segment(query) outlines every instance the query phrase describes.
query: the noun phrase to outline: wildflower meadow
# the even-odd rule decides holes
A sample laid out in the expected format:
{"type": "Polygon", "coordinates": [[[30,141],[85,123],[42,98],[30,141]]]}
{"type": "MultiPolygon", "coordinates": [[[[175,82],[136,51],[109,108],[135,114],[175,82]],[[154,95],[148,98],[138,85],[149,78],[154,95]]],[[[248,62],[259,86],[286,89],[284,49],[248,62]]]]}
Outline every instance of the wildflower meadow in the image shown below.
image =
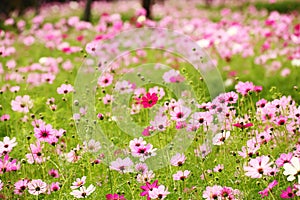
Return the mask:
{"type": "Polygon", "coordinates": [[[299,10],[293,10],[290,5],[300,6],[300,1],[269,0],[263,1],[229,1],[213,0],[210,5],[204,4],[210,1],[186,0],[178,1],[168,0],[155,2],[152,6],[152,17],[148,18],[146,10],[142,8],[140,1],[92,1],[92,21],[83,21],[81,15],[86,1],[75,1],[42,3],[38,13],[34,8],[27,8],[22,15],[12,12],[0,21],[0,199],[51,199],[55,200],[84,198],[98,200],[143,200],[158,199],[207,200],[300,199],[300,39],[300,19],[299,10]],[[283,11],[285,5],[291,10],[283,11]]]}

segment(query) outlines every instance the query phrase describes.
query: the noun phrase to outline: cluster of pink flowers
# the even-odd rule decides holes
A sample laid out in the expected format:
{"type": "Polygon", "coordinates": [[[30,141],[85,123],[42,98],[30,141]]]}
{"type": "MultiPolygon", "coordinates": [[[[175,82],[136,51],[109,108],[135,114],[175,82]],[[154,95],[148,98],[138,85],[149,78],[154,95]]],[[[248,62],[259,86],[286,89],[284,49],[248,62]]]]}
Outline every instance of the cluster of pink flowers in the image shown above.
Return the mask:
{"type": "Polygon", "coordinates": [[[141,189],[144,191],[139,195],[144,196],[148,197],[147,198],[147,200],[154,199],[165,199],[170,192],[168,192],[168,189],[163,185],[158,185],[158,180],[155,180],[152,184],[148,182],[143,186],[141,186],[141,189]]]}
{"type": "Polygon", "coordinates": [[[224,187],[217,185],[213,185],[215,186],[210,186],[206,187],[205,192],[204,190],[203,195],[202,197],[207,200],[221,199],[222,200],[229,199],[236,200],[240,199],[241,192],[239,190],[231,188],[232,187],[224,187]]]}

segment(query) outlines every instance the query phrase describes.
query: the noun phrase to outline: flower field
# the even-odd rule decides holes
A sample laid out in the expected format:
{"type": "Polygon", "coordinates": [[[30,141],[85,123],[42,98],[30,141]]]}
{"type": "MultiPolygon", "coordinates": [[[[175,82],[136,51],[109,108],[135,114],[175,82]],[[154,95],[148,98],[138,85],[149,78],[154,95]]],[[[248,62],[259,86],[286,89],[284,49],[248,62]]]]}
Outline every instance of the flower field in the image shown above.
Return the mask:
{"type": "MultiPolygon", "coordinates": [[[[300,16],[298,10],[285,13],[254,7],[255,3],[229,3],[225,5],[220,1],[213,1],[212,7],[206,7],[203,2],[194,0],[184,1],[169,1],[153,4],[153,20],[147,19],[139,1],[92,2],[93,17],[91,23],[80,19],[85,2],[51,3],[43,4],[38,15],[29,8],[21,18],[14,13],[0,23],[0,199],[76,199],[80,198],[113,200],[156,199],[210,200],[295,199],[300,198],[300,94],[298,90],[300,77],[300,16]]],[[[276,5],[277,1],[265,1],[267,5],[276,5]]]]}

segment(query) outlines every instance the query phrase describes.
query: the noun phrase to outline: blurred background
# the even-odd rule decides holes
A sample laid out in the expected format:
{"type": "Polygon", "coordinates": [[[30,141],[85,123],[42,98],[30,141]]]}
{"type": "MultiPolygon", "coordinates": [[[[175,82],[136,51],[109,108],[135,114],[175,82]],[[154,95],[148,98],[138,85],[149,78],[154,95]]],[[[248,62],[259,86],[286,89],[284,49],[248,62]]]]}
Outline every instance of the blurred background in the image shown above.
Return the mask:
{"type": "MultiPolygon", "coordinates": [[[[197,0],[197,6],[200,10],[201,8],[205,9],[207,8],[214,9],[221,9],[229,6],[231,7],[233,6],[237,9],[242,9],[252,5],[259,9],[265,9],[269,11],[277,11],[281,13],[287,13],[300,10],[300,0],[197,0]]],[[[56,3],[67,3],[72,1],[68,0],[1,0],[0,13],[0,18],[2,21],[7,18],[13,15],[21,16],[29,10],[33,10],[36,14],[39,14],[41,7],[49,5],[56,3]]],[[[161,4],[167,7],[172,0],[89,0],[83,1],[73,0],[73,2],[77,2],[80,3],[82,11],[82,19],[86,21],[92,21],[92,8],[94,2],[104,2],[121,3],[125,4],[134,2],[135,1],[140,3],[140,4],[147,12],[146,16],[150,19],[155,19],[155,12],[154,14],[151,8],[157,4],[161,4]]],[[[179,4],[184,2],[188,3],[192,0],[180,0],[179,4]]]]}

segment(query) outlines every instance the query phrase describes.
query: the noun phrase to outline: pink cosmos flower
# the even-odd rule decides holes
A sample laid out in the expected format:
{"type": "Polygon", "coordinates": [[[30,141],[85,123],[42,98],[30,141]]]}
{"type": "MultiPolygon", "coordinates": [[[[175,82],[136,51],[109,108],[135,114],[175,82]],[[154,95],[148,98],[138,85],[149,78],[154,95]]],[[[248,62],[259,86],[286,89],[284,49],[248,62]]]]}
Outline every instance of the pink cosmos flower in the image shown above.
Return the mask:
{"type": "Polygon", "coordinates": [[[158,99],[157,94],[155,93],[149,94],[151,93],[147,93],[146,95],[141,98],[138,98],[136,99],[139,104],[142,104],[143,108],[150,108],[152,107],[157,103],[158,99]]]}
{"type": "Polygon", "coordinates": [[[93,56],[97,55],[96,49],[97,51],[98,42],[94,41],[92,42],[91,42],[87,44],[85,49],[87,52],[89,54],[93,56]]]}
{"type": "Polygon", "coordinates": [[[51,182],[50,190],[51,192],[55,192],[59,190],[60,190],[60,186],[59,182],[53,182],[52,184],[51,182]]]}
{"type": "Polygon", "coordinates": [[[26,154],[27,162],[30,164],[37,163],[39,164],[46,161],[46,158],[43,157],[42,150],[42,145],[41,147],[40,142],[41,141],[37,140],[36,145],[32,144],[31,143],[29,149],[30,153],[26,154]]]}
{"type": "Polygon", "coordinates": [[[14,190],[14,194],[22,195],[26,189],[29,182],[29,180],[25,179],[24,179],[17,181],[14,185],[15,189],[14,190]]]}
{"type": "Polygon", "coordinates": [[[157,155],[155,153],[156,149],[154,149],[152,144],[148,144],[141,138],[137,139],[135,138],[134,140],[130,141],[130,147],[132,156],[141,158],[140,159],[140,161],[143,161],[152,156],[153,156],[157,155]]]}
{"type": "Polygon", "coordinates": [[[70,162],[74,163],[78,161],[81,157],[80,152],[81,148],[79,144],[69,152],[65,154],[66,158],[67,161],[70,162]]]}
{"type": "Polygon", "coordinates": [[[125,200],[127,199],[123,196],[125,195],[111,194],[107,194],[106,196],[106,200],[125,200]]]}
{"type": "Polygon", "coordinates": [[[166,129],[170,124],[170,123],[167,116],[166,115],[160,116],[162,115],[156,115],[154,121],[151,121],[150,123],[154,130],[163,131],[167,130],[166,129]]]}
{"type": "Polygon", "coordinates": [[[48,138],[54,137],[54,136],[56,132],[53,128],[52,130],[52,125],[49,124],[47,125],[42,124],[38,127],[34,128],[34,133],[35,133],[34,135],[37,139],[41,141],[46,141],[46,142],[50,139],[48,138]]]}
{"type": "Polygon", "coordinates": [[[186,159],[185,155],[183,154],[178,153],[172,157],[170,161],[171,163],[171,165],[176,166],[182,166],[184,163],[186,159]]]}
{"type": "Polygon", "coordinates": [[[190,122],[198,124],[200,126],[205,125],[203,126],[208,126],[213,121],[213,117],[211,113],[207,112],[196,112],[191,115],[192,121],[190,121],[190,122]]]}
{"type": "Polygon", "coordinates": [[[41,180],[39,179],[35,180],[33,180],[29,182],[27,186],[28,188],[28,192],[33,195],[37,195],[45,193],[47,190],[47,184],[41,180]]]}
{"type": "Polygon", "coordinates": [[[170,112],[171,118],[172,120],[177,121],[185,121],[187,119],[191,112],[191,109],[187,107],[181,106],[176,106],[173,111],[170,112]]]}
{"type": "Polygon", "coordinates": [[[183,173],[183,171],[179,171],[175,174],[173,176],[173,180],[182,180],[182,181],[186,179],[190,173],[190,171],[189,170],[185,170],[183,173]]]}
{"type": "Polygon", "coordinates": [[[146,182],[146,185],[139,187],[144,191],[140,193],[140,196],[147,196],[147,200],[150,200],[151,199],[149,195],[149,192],[153,190],[154,188],[158,188],[158,180],[156,180],[151,184],[148,182],[146,182]]]}
{"type": "Polygon", "coordinates": [[[7,137],[4,137],[3,141],[0,141],[0,155],[4,155],[12,151],[13,147],[15,147],[17,144],[16,139],[14,136],[11,140],[10,138],[6,136],[7,137]]]}
{"type": "Polygon", "coordinates": [[[10,89],[10,92],[15,93],[19,91],[20,90],[20,86],[14,86],[10,87],[9,91],[10,89]]]}
{"type": "Polygon", "coordinates": [[[102,98],[104,99],[102,99],[104,104],[106,105],[107,104],[111,104],[109,103],[113,102],[114,99],[112,95],[106,94],[107,95],[102,98]]]}
{"type": "Polygon", "coordinates": [[[289,152],[288,154],[282,153],[278,159],[276,160],[276,164],[278,167],[282,167],[285,163],[290,163],[291,160],[293,156],[293,153],[289,152]]]}
{"type": "Polygon", "coordinates": [[[78,188],[84,185],[85,184],[86,176],[81,177],[83,178],[76,178],[76,181],[72,183],[71,189],[73,190],[78,188]]]}
{"type": "Polygon", "coordinates": [[[83,142],[83,147],[85,151],[90,152],[94,152],[94,153],[98,152],[101,148],[100,142],[96,141],[93,139],[89,140],[88,142],[86,141],[83,142]]]}
{"type": "Polygon", "coordinates": [[[244,96],[248,95],[249,92],[254,91],[254,87],[255,87],[253,83],[251,82],[241,82],[241,81],[235,86],[235,90],[236,89],[238,93],[242,94],[244,96]]]}
{"type": "Polygon", "coordinates": [[[278,181],[276,180],[273,181],[267,186],[268,187],[263,190],[258,192],[261,196],[263,198],[267,196],[268,196],[269,192],[278,184],[278,181]]]}
{"type": "Polygon", "coordinates": [[[20,168],[20,164],[16,162],[18,161],[15,159],[11,159],[8,154],[6,154],[3,159],[2,161],[0,158],[0,174],[2,174],[6,172],[15,171],[19,170],[20,168]]]}
{"type": "Polygon", "coordinates": [[[62,84],[61,86],[57,88],[57,93],[60,94],[67,94],[71,92],[74,92],[74,89],[72,85],[70,84],[62,84]]]}
{"type": "Polygon", "coordinates": [[[256,157],[255,159],[251,159],[249,163],[248,162],[249,166],[244,166],[244,171],[245,169],[246,173],[245,175],[250,177],[253,178],[261,178],[263,174],[264,175],[268,175],[269,172],[273,170],[272,169],[270,166],[274,163],[273,162],[269,162],[270,158],[267,156],[262,156],[260,157],[256,157]]]}
{"type": "Polygon", "coordinates": [[[154,87],[149,89],[149,93],[152,94],[154,93],[157,94],[159,100],[163,98],[165,95],[164,89],[160,87],[156,86],[154,87]]]}
{"type": "Polygon", "coordinates": [[[113,80],[113,76],[111,74],[107,73],[102,75],[101,75],[98,80],[98,84],[102,87],[106,87],[112,84],[113,80]]]}
{"type": "Polygon", "coordinates": [[[225,93],[225,95],[226,99],[225,99],[227,103],[231,104],[235,104],[237,102],[238,98],[238,94],[232,91],[232,92],[225,93]]]}
{"type": "Polygon", "coordinates": [[[115,90],[119,92],[121,93],[119,94],[129,93],[133,91],[134,87],[135,86],[128,81],[124,80],[122,81],[118,81],[115,86],[115,90]]]}
{"type": "Polygon", "coordinates": [[[203,195],[202,197],[207,200],[211,200],[218,199],[219,195],[220,195],[221,191],[223,188],[221,186],[215,185],[214,186],[210,187],[212,186],[207,186],[205,190],[204,192],[203,190],[203,195]]]}
{"type": "Polygon", "coordinates": [[[5,114],[0,117],[0,121],[5,122],[3,121],[8,121],[10,119],[10,115],[9,114],[5,114]]]}
{"type": "Polygon", "coordinates": [[[196,149],[195,148],[194,152],[197,157],[202,156],[200,157],[205,158],[211,151],[211,149],[209,145],[205,143],[201,145],[196,149]]]}
{"type": "Polygon", "coordinates": [[[118,171],[121,173],[133,172],[132,165],[133,167],[133,163],[129,157],[124,158],[126,159],[117,158],[117,160],[112,162],[111,161],[110,168],[110,169],[118,171]]]}
{"type": "Polygon", "coordinates": [[[264,106],[267,104],[267,100],[264,99],[260,99],[260,100],[256,102],[256,106],[260,108],[266,107],[264,106]]]}
{"type": "Polygon", "coordinates": [[[41,76],[41,80],[44,84],[45,83],[53,84],[54,79],[55,81],[56,76],[54,74],[50,73],[45,73],[47,74],[42,74],[41,76]]]}
{"type": "Polygon", "coordinates": [[[160,185],[160,186],[157,187],[159,188],[153,188],[153,189],[149,191],[149,197],[153,199],[165,199],[168,194],[170,194],[170,191],[169,193],[167,187],[166,189],[164,185],[160,185]]]}
{"type": "Polygon", "coordinates": [[[286,190],[282,190],[282,193],[280,195],[281,198],[285,199],[289,199],[295,197],[295,195],[291,187],[289,186],[286,190]]]}
{"type": "Polygon", "coordinates": [[[143,136],[150,136],[153,130],[153,127],[151,126],[149,126],[145,128],[142,133],[143,136]]]}
{"type": "Polygon", "coordinates": [[[216,172],[222,172],[224,168],[224,165],[223,164],[219,164],[215,167],[214,167],[213,171],[216,172]]]}
{"type": "Polygon", "coordinates": [[[172,70],[169,71],[164,73],[163,78],[166,83],[176,83],[183,82],[185,80],[183,76],[181,76],[179,71],[177,70],[172,69],[172,70]]]}
{"type": "Polygon", "coordinates": [[[139,163],[137,164],[136,164],[135,168],[137,172],[143,173],[147,171],[148,171],[148,166],[144,163],[139,163]]]}
{"type": "Polygon", "coordinates": [[[24,113],[28,113],[31,108],[33,107],[33,103],[31,99],[30,100],[30,96],[26,95],[22,96],[24,97],[18,96],[14,99],[16,100],[12,100],[11,104],[12,108],[13,111],[22,112],[24,113]]]}
{"type": "Polygon", "coordinates": [[[54,178],[59,178],[59,175],[58,170],[52,169],[48,171],[48,174],[54,178]]]}
{"type": "Polygon", "coordinates": [[[141,183],[145,183],[151,181],[155,176],[155,175],[152,170],[148,171],[143,172],[145,173],[139,174],[138,174],[136,178],[137,182],[141,183]]]}

